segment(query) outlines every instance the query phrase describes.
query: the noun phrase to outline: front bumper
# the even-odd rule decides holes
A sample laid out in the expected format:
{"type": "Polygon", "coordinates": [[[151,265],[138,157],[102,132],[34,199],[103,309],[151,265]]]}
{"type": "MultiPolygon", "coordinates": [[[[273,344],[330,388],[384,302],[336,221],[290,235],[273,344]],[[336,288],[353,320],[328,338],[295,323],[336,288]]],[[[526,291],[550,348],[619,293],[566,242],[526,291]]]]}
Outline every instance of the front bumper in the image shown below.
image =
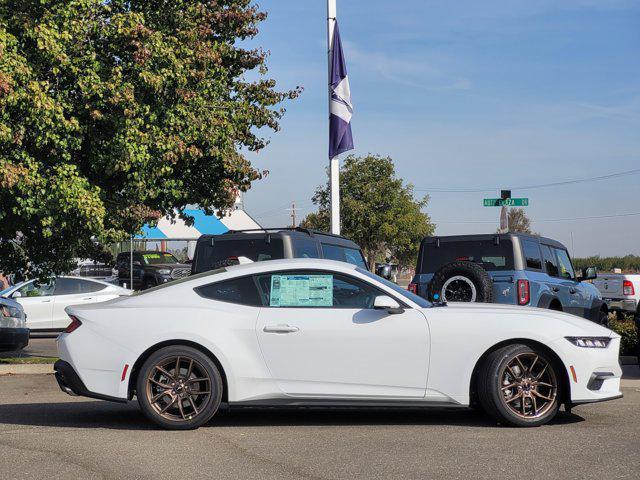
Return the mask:
{"type": "Polygon", "coordinates": [[[81,396],[122,403],[127,403],[127,399],[109,396],[89,391],[71,365],[67,362],[63,360],[58,360],[54,365],[55,377],[62,391],[73,396],[81,396]]]}
{"type": "Polygon", "coordinates": [[[559,339],[555,342],[555,351],[560,355],[568,374],[570,396],[568,400],[571,405],[576,405],[611,400],[622,397],[622,393],[620,389],[622,372],[618,356],[620,345],[620,337],[614,337],[606,349],[578,347],[568,342],[565,338],[559,339]]]}
{"type": "Polygon", "coordinates": [[[0,328],[0,351],[9,351],[20,350],[27,346],[29,342],[29,328],[0,328]]]}

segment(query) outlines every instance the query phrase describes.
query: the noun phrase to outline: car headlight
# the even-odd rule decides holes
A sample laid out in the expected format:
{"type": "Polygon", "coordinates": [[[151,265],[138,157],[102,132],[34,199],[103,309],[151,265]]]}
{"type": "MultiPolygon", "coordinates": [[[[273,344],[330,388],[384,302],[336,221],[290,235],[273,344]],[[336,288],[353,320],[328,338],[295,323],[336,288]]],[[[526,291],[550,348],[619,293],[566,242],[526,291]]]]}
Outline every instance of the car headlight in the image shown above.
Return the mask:
{"type": "Polygon", "coordinates": [[[564,337],[569,341],[575,345],[579,347],[592,348],[607,348],[612,338],[606,337],[564,337]]]}
{"type": "Polygon", "coordinates": [[[159,269],[158,272],[159,274],[164,275],[169,275],[171,274],[171,270],[169,269],[159,269]]]}
{"type": "Polygon", "coordinates": [[[26,325],[26,321],[24,311],[20,308],[12,306],[4,305],[0,305],[0,327],[9,328],[24,328],[26,325]]]}

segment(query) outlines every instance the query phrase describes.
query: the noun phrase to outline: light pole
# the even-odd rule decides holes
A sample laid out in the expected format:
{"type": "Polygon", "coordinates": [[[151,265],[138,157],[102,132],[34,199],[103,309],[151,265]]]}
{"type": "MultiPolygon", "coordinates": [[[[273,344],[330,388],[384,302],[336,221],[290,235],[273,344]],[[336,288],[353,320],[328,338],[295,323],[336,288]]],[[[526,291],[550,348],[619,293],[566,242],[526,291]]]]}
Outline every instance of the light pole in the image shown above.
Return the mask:
{"type": "MultiPolygon", "coordinates": [[[[339,173],[339,158],[336,156],[330,159],[330,207],[331,233],[338,235],[340,234],[340,214],[339,173]]],[[[328,84],[331,84],[331,71],[333,42],[333,36],[336,19],[336,0],[327,0],[327,21],[328,69],[328,84]]],[[[331,92],[329,87],[328,92],[328,119],[331,114],[331,92]]]]}

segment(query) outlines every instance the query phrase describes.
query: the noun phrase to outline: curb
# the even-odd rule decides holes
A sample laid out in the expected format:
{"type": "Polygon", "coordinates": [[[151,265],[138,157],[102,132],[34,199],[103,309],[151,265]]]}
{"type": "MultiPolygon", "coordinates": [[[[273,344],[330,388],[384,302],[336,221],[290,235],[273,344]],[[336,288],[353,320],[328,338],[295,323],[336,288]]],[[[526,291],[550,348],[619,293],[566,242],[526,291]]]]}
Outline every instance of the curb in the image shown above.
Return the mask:
{"type": "Polygon", "coordinates": [[[0,367],[0,375],[14,375],[37,374],[54,374],[53,364],[2,364],[0,367]]]}

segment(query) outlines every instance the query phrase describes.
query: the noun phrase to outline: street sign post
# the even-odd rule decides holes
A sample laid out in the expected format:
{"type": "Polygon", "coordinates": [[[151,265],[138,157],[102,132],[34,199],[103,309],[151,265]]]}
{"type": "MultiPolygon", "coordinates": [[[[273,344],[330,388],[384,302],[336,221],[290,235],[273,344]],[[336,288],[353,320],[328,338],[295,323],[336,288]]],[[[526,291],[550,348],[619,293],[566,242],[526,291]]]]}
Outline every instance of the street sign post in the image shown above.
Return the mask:
{"type": "Polygon", "coordinates": [[[529,206],[529,198],[509,198],[505,199],[495,198],[483,199],[483,206],[488,207],[500,207],[504,206],[513,207],[524,207],[529,206]]]}

